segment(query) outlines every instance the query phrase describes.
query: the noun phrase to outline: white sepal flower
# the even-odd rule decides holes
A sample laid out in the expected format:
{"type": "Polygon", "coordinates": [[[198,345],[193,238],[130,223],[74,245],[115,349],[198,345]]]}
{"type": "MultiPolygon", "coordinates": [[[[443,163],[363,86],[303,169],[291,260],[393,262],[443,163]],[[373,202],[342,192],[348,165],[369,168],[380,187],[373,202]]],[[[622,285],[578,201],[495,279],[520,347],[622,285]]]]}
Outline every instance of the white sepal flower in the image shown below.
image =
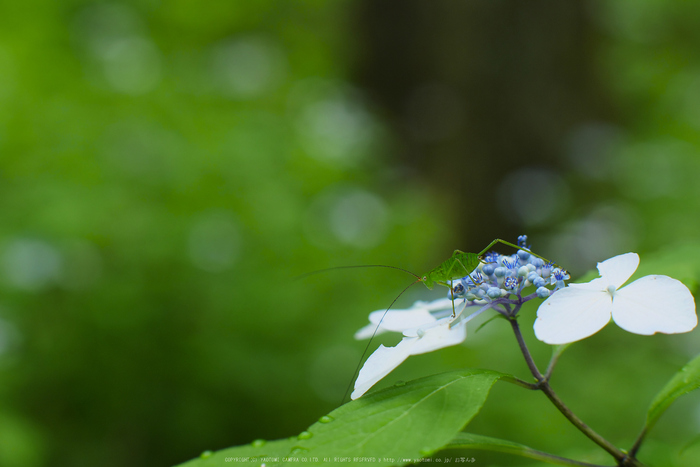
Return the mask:
{"type": "MultiPolygon", "coordinates": [[[[452,300],[443,299],[432,302],[416,302],[413,308],[406,310],[391,310],[386,313],[377,332],[392,331],[403,332],[404,338],[394,347],[386,347],[382,345],[368,358],[358,375],[351,398],[356,400],[375,384],[397,367],[411,355],[417,355],[461,343],[466,339],[466,323],[469,319],[461,319],[461,310],[459,310],[456,317],[452,319],[452,300]],[[430,311],[446,310],[448,316],[441,318],[435,317],[430,311]]],[[[366,338],[372,335],[384,311],[380,315],[376,311],[369,315],[373,324],[358,331],[355,338],[366,338]]]]}
{"type": "Polygon", "coordinates": [[[358,340],[367,339],[387,331],[402,332],[406,329],[414,327],[419,327],[423,324],[428,323],[435,320],[431,312],[449,309],[451,315],[452,300],[446,298],[430,302],[422,301],[416,301],[411,308],[402,310],[378,310],[370,313],[369,318],[370,324],[362,328],[355,333],[354,338],[358,340]]]}
{"type": "Polygon", "coordinates": [[[538,339],[548,344],[565,344],[588,337],[601,329],[612,319],[621,327],[630,332],[643,335],[651,335],[657,332],[669,334],[687,332],[698,325],[694,299],[687,287],[677,280],[664,275],[651,275],[643,277],[620,289],[638,268],[639,256],[635,253],[627,253],[605,260],[597,265],[601,277],[584,284],[571,284],[557,291],[544,301],[538,310],[534,330],[538,339]]]}

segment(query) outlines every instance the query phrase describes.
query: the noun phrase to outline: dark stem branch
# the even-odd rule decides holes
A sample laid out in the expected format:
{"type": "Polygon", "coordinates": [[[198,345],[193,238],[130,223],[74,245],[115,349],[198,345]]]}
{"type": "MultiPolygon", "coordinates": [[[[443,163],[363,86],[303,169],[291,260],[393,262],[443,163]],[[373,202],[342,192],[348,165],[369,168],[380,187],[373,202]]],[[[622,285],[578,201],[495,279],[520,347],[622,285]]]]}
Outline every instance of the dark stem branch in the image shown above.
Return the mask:
{"type": "Polygon", "coordinates": [[[632,447],[629,451],[628,456],[631,458],[635,458],[647,433],[647,426],[645,426],[642,430],[632,447]]]}
{"type": "Polygon", "coordinates": [[[619,466],[632,467],[639,467],[644,466],[631,455],[626,454],[604,438],[587,425],[581,420],[567,407],[550,386],[546,378],[539,371],[527,347],[515,317],[509,318],[509,320],[518,343],[527,365],[533,375],[538,382],[537,385],[545,394],[560,412],[577,428],[590,439],[597,444],[615,458],[619,466]]]}
{"type": "Polygon", "coordinates": [[[541,386],[537,383],[529,383],[525,381],[515,377],[506,376],[501,378],[502,381],[505,381],[527,389],[534,390],[539,390],[541,386]]]}
{"type": "Polygon", "coordinates": [[[544,377],[539,371],[528,349],[521,332],[516,317],[509,317],[508,320],[510,323],[521,351],[525,359],[527,365],[533,375],[537,381],[539,387],[544,381],[544,377]]]}

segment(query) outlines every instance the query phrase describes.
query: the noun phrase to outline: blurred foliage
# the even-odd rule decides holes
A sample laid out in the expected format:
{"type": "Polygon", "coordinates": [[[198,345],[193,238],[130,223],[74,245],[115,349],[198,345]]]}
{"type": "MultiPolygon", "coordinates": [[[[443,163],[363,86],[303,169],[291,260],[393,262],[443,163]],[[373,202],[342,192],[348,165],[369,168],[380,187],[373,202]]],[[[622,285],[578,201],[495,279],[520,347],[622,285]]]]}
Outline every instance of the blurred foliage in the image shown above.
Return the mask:
{"type": "Polygon", "coordinates": [[[339,402],[360,354],[348,331],[362,324],[371,302],[359,292],[384,276],[363,271],[343,275],[342,292],[327,276],[292,282],[294,276],[322,267],[372,262],[407,263],[406,251],[441,237],[428,200],[416,186],[397,186],[385,168],[388,137],[358,90],[345,80],[343,57],[351,53],[345,42],[344,3],[255,1],[251,2],[166,3],[38,2],[21,6],[5,2],[0,19],[0,137],[2,293],[0,325],[0,466],[85,465],[165,465],[179,463],[203,450],[296,431],[339,402]]]}
{"type": "MultiPolygon", "coordinates": [[[[173,465],[212,449],[296,434],[338,404],[365,344],[352,342],[352,332],[364,324],[367,312],[387,305],[412,278],[390,270],[339,270],[292,282],[292,277],[321,268],[359,264],[389,264],[420,272],[438,264],[455,248],[476,251],[493,238],[531,232],[535,250],[580,273],[613,253],[651,251],[672,243],[698,243],[698,71],[700,67],[697,5],[691,2],[574,2],[550,15],[534,14],[562,2],[439,2],[301,1],[109,2],[31,0],[0,5],[0,467],[173,465]],[[376,31],[388,33],[394,41],[374,40],[376,31]],[[559,44],[550,50],[526,44],[559,44]],[[378,87],[369,70],[385,79],[378,87]]],[[[581,417],[614,442],[630,442],[652,396],[699,347],[694,336],[632,337],[611,327],[566,352],[554,384],[581,417]]],[[[557,452],[590,448],[540,396],[497,385],[473,431],[557,452]]],[[[468,365],[522,374],[525,369],[511,338],[494,321],[461,347],[410,359],[386,383],[468,365]]],[[[698,428],[696,400],[690,396],[662,418],[651,442],[672,444],[698,428]]],[[[513,459],[479,453],[480,463],[517,465],[513,459]]],[[[402,300],[428,297],[416,286],[402,300]]],[[[532,343],[541,361],[549,348],[532,343]]]]}

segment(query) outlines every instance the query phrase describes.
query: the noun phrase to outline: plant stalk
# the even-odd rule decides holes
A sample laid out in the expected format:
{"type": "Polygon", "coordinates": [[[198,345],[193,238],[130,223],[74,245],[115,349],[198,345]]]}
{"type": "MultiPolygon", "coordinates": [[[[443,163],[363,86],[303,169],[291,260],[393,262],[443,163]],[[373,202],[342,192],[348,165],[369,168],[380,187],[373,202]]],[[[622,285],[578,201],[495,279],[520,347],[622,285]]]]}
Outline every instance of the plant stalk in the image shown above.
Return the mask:
{"type": "Polygon", "coordinates": [[[537,385],[545,394],[555,406],[576,428],[610,454],[617,462],[619,466],[628,467],[641,467],[644,465],[618,448],[604,438],[587,425],[572,412],[556,394],[549,384],[548,379],[540,373],[527,347],[515,317],[508,318],[521,351],[528,367],[537,381],[537,385]]]}

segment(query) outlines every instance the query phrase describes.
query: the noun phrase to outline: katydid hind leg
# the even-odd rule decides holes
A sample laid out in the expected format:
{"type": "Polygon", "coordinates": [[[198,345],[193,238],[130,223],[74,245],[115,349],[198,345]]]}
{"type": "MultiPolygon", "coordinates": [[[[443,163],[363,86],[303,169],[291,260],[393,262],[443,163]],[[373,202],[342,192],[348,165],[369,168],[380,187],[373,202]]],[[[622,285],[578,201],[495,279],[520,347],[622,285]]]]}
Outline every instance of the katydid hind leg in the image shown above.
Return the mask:
{"type": "Polygon", "coordinates": [[[524,247],[519,246],[510,242],[498,238],[493,241],[485,248],[478,254],[478,258],[482,256],[490,250],[495,244],[500,243],[509,246],[518,250],[522,250],[527,252],[538,258],[544,261],[549,262],[551,261],[533,252],[529,249],[524,247]]]}
{"type": "MultiPolygon", "coordinates": [[[[476,255],[479,257],[483,256],[486,253],[496,244],[500,242],[506,244],[506,245],[515,246],[497,238],[488,245],[479,253],[476,255]]],[[[515,247],[518,248],[520,247],[515,247]]]]}
{"type": "MultiPolygon", "coordinates": [[[[455,258],[455,261],[459,263],[462,267],[466,273],[463,277],[470,276],[471,272],[475,269],[476,269],[476,266],[473,267],[472,268],[470,263],[470,267],[468,267],[460,260],[461,259],[455,258]]],[[[477,265],[478,267],[478,263],[477,261],[477,265]]]]}

